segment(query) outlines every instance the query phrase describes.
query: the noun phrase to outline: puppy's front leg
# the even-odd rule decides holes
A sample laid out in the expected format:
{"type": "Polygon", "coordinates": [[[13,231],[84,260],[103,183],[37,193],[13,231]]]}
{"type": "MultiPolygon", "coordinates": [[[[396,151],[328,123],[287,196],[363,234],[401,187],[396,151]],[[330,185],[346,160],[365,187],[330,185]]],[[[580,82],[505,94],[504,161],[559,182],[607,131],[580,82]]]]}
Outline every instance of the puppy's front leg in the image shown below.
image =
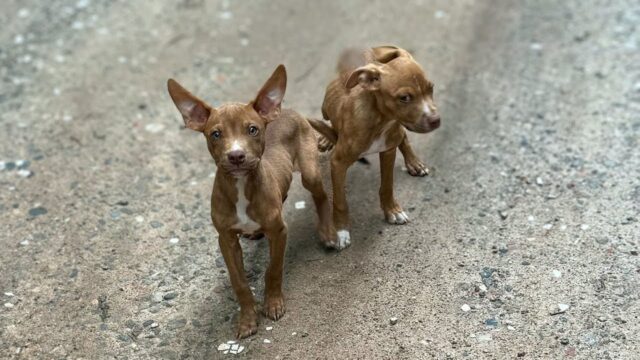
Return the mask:
{"type": "Polygon", "coordinates": [[[269,265],[266,272],[265,281],[265,295],[263,313],[272,320],[279,320],[285,313],[284,298],[282,292],[283,267],[287,236],[287,228],[279,215],[278,221],[271,227],[266,230],[265,233],[269,241],[270,259],[269,265]]]}
{"type": "Polygon", "coordinates": [[[219,246],[227,267],[233,289],[240,305],[240,314],[236,334],[236,338],[245,338],[257,332],[257,322],[258,318],[255,307],[255,301],[245,276],[242,255],[242,251],[237,234],[230,231],[224,231],[219,233],[219,246]]]}
{"type": "Polygon", "coordinates": [[[332,154],[331,161],[331,170],[333,193],[333,212],[334,226],[337,231],[338,241],[338,248],[341,249],[348,247],[350,244],[349,219],[348,206],[346,196],[346,176],[348,168],[357,160],[357,157],[353,158],[342,155],[337,147],[332,154]]]}
{"type": "Polygon", "coordinates": [[[393,194],[393,171],[396,154],[396,147],[380,153],[381,183],[379,193],[381,206],[387,221],[392,224],[404,224],[408,222],[408,217],[401,207],[396,201],[393,194]]]}
{"type": "Polygon", "coordinates": [[[405,133],[404,139],[399,146],[399,149],[402,154],[404,158],[406,167],[409,174],[413,176],[419,176],[421,177],[429,175],[429,169],[417,156],[413,150],[409,142],[408,138],[405,133]]]}

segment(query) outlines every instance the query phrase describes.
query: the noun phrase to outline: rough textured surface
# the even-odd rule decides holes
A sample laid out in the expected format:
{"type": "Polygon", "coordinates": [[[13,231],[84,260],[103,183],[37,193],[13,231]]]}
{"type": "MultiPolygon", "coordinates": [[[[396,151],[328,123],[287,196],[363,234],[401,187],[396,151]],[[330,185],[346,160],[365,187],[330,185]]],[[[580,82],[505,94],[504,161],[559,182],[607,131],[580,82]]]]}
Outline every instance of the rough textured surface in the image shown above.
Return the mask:
{"type": "MultiPolygon", "coordinates": [[[[637,1],[414,1],[310,2],[303,4],[284,0],[217,3],[198,0],[138,2],[56,1],[47,2],[7,0],[0,18],[0,358],[207,358],[228,357],[296,359],[388,358],[493,359],[529,358],[632,359],[639,353],[640,235],[640,34],[640,7],[637,1]],[[377,205],[378,164],[354,166],[349,175],[349,195],[354,223],[351,248],[339,254],[323,251],[313,230],[313,209],[294,209],[295,201],[311,201],[297,181],[286,204],[290,238],[286,266],[287,315],[277,323],[262,319],[259,334],[241,342],[242,353],[224,355],[217,347],[231,339],[237,309],[209,217],[209,194],[215,169],[200,137],[184,129],[164,87],[167,77],[174,77],[214,105],[227,100],[249,101],[278,62],[287,64],[290,79],[285,105],[319,118],[324,86],[332,76],[338,52],[345,46],[394,43],[410,49],[434,79],[444,126],[429,136],[411,135],[418,153],[436,170],[428,178],[411,178],[397,160],[396,195],[413,220],[408,226],[387,226],[377,205]]],[[[267,243],[246,243],[246,266],[260,298],[267,243]]]]}

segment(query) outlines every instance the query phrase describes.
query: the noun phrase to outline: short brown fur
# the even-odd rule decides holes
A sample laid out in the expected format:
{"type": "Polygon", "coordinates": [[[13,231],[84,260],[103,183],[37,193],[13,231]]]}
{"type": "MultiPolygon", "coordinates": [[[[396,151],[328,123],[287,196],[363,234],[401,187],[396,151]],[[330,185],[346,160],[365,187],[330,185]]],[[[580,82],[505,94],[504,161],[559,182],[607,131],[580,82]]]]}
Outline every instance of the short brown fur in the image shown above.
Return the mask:
{"type": "Polygon", "coordinates": [[[381,169],[380,204],[388,222],[396,224],[405,224],[409,219],[393,196],[393,169],[397,147],[403,153],[408,170],[414,176],[426,176],[429,170],[416,156],[407,139],[405,129],[420,133],[431,132],[440,126],[440,118],[433,100],[433,85],[427,78],[422,68],[407,51],[393,46],[383,46],[364,51],[348,50],[342,55],[338,65],[338,77],[328,85],[322,107],[323,117],[331,122],[331,126],[322,121],[310,120],[311,125],[326,138],[319,143],[321,150],[335,146],[331,158],[331,173],[333,185],[333,212],[334,224],[340,238],[339,243],[340,247],[349,246],[349,218],[345,190],[345,181],[347,169],[362,156],[371,153],[379,153],[381,169]]]}
{"type": "Polygon", "coordinates": [[[312,129],[304,118],[292,110],[279,110],[286,86],[286,71],[281,64],[260,91],[255,100],[247,104],[229,103],[214,109],[190,93],[171,78],[168,83],[169,92],[175,104],[183,116],[186,126],[204,134],[209,151],[218,166],[211,198],[211,215],[213,223],[219,234],[219,245],[229,272],[231,283],[241,308],[236,334],[238,338],[248,337],[257,331],[258,316],[255,308],[256,304],[245,275],[239,236],[248,233],[264,233],[269,241],[270,261],[265,277],[264,314],[275,321],[284,315],[285,309],[282,291],[283,261],[287,237],[287,227],[282,217],[282,205],[291,184],[293,170],[300,170],[303,186],[312,193],[319,219],[318,229],[322,243],[330,247],[335,246],[336,236],[332,225],[329,201],[323,188],[316,149],[316,139],[312,129]]]}

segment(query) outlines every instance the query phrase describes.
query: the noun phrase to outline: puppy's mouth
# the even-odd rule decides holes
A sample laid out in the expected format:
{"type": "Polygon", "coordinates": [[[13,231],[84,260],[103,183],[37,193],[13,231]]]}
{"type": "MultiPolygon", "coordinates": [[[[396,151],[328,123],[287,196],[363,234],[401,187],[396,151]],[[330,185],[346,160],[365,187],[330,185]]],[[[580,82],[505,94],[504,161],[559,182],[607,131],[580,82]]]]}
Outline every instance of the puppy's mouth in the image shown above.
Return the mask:
{"type": "Polygon", "coordinates": [[[438,117],[428,118],[423,118],[416,122],[412,123],[402,123],[402,125],[410,131],[418,133],[427,133],[435,130],[440,127],[441,122],[439,115],[438,117]]]}
{"type": "Polygon", "coordinates": [[[234,177],[241,177],[245,176],[251,172],[257,167],[258,161],[250,161],[237,165],[226,162],[222,165],[222,169],[228,174],[234,177]]]}

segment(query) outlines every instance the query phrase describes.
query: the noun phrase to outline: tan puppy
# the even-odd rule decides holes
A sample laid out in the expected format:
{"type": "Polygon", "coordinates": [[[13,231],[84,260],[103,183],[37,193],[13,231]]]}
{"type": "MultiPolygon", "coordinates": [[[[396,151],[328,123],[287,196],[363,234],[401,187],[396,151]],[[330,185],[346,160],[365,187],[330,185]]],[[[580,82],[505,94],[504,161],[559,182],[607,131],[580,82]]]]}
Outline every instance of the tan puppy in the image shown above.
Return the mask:
{"type": "Polygon", "coordinates": [[[403,153],[408,170],[413,175],[425,176],[428,170],[411,149],[404,128],[421,134],[437,129],[440,124],[440,118],[433,100],[433,85],[427,78],[422,68],[407,51],[393,46],[384,46],[363,51],[349,50],[342,55],[338,65],[339,76],[328,85],[322,108],[324,118],[330,121],[332,126],[322,121],[310,120],[311,125],[335,145],[331,158],[331,173],[333,185],[333,216],[335,228],[338,229],[339,249],[348,246],[350,242],[348,207],[345,192],[345,182],[347,170],[355,161],[368,154],[379,153],[381,170],[380,202],[387,222],[394,224],[405,224],[409,218],[393,196],[393,170],[397,147],[403,153]]]}
{"type": "Polygon", "coordinates": [[[258,316],[255,309],[255,301],[245,276],[239,236],[243,234],[265,233],[269,241],[270,261],[265,277],[264,314],[275,321],[284,315],[285,308],[282,290],[283,262],[287,238],[287,228],[282,216],[282,205],[291,183],[293,170],[299,169],[304,187],[312,193],[319,218],[318,229],[321,239],[327,246],[335,247],[336,237],[331,219],[330,204],[323,188],[316,149],[316,137],[306,119],[293,111],[280,109],[286,86],[286,74],[284,66],[280,65],[258,93],[254,101],[247,104],[228,103],[216,108],[211,107],[187,91],[171,78],[168,82],[168,90],[187,127],[203,133],[210,153],[218,166],[211,199],[211,215],[213,223],[219,234],[219,245],[229,272],[231,283],[241,307],[236,336],[241,339],[257,332],[258,316]]]}

